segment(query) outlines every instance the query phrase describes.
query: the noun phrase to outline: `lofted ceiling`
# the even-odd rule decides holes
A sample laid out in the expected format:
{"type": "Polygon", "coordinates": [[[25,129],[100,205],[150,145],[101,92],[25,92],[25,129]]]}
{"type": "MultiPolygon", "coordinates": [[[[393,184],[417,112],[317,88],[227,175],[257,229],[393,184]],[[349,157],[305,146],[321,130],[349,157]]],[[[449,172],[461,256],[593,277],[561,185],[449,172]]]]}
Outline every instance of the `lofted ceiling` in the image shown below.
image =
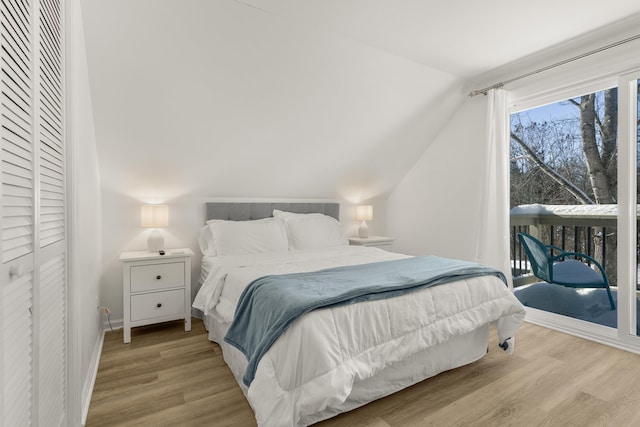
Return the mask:
{"type": "Polygon", "coordinates": [[[482,1],[358,0],[82,0],[87,61],[102,182],[103,186],[140,198],[160,193],[167,199],[185,194],[227,197],[338,197],[365,199],[389,194],[464,100],[469,80],[494,68],[640,12],[638,0],[617,0],[613,8],[594,0],[482,1]]]}
{"type": "Polygon", "coordinates": [[[540,0],[534,1],[490,0],[481,1],[463,0],[434,1],[428,0],[236,0],[270,13],[320,30],[345,36],[377,48],[460,77],[470,78],[554,45],[582,35],[640,12],[640,3],[636,0],[617,0],[608,5],[600,0],[540,0]]]}

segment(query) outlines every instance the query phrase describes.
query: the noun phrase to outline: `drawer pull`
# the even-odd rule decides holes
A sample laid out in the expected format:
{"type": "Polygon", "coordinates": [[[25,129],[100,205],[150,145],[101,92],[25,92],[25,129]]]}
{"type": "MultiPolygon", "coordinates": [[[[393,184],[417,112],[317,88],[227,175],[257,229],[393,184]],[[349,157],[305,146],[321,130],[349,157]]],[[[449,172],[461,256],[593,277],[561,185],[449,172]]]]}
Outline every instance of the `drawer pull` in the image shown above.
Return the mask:
{"type": "Polygon", "coordinates": [[[157,308],[161,308],[162,306],[162,304],[161,303],[157,303],[157,308]]]}
{"type": "Polygon", "coordinates": [[[157,275],[156,278],[156,280],[159,280],[163,277],[161,275],[157,275]]]}

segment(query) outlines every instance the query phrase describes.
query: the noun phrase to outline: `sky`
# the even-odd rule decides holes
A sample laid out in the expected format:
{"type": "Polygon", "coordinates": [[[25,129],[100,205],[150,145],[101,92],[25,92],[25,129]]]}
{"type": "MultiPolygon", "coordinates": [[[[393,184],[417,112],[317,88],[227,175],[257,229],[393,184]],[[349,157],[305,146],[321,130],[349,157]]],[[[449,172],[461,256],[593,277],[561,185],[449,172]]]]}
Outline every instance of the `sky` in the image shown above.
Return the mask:
{"type": "Polygon", "coordinates": [[[562,101],[542,106],[516,113],[529,118],[532,121],[539,122],[550,121],[554,118],[573,116],[577,116],[579,113],[578,108],[565,101],[562,101]]]}

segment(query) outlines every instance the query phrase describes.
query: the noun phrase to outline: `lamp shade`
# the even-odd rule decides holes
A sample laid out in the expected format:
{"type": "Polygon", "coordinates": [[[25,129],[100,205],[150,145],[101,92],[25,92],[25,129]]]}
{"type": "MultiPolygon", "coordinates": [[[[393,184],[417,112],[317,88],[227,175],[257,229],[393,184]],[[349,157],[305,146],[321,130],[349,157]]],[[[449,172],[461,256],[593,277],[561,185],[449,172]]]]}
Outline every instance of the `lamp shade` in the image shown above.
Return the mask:
{"type": "Polygon", "coordinates": [[[169,210],[167,205],[143,205],[141,211],[141,226],[149,228],[160,228],[168,226],[169,210]]]}
{"type": "Polygon", "coordinates": [[[356,220],[361,221],[368,221],[373,220],[373,207],[370,205],[360,205],[356,206],[356,220]]]}

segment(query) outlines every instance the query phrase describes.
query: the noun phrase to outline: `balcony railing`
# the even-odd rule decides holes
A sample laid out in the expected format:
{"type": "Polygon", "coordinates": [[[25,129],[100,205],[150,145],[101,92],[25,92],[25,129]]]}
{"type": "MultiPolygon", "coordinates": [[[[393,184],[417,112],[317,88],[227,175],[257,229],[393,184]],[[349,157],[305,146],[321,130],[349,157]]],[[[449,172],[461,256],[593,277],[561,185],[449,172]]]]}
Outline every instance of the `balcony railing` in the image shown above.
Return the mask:
{"type": "MultiPolygon", "coordinates": [[[[617,205],[527,205],[515,207],[511,211],[511,264],[515,287],[538,281],[531,274],[527,258],[522,246],[517,238],[518,232],[526,232],[537,238],[546,244],[554,245],[568,251],[584,253],[598,260],[602,265],[612,286],[616,286],[617,282],[616,266],[617,260],[617,205]]],[[[637,252],[640,253],[640,245],[637,252]]]]}

